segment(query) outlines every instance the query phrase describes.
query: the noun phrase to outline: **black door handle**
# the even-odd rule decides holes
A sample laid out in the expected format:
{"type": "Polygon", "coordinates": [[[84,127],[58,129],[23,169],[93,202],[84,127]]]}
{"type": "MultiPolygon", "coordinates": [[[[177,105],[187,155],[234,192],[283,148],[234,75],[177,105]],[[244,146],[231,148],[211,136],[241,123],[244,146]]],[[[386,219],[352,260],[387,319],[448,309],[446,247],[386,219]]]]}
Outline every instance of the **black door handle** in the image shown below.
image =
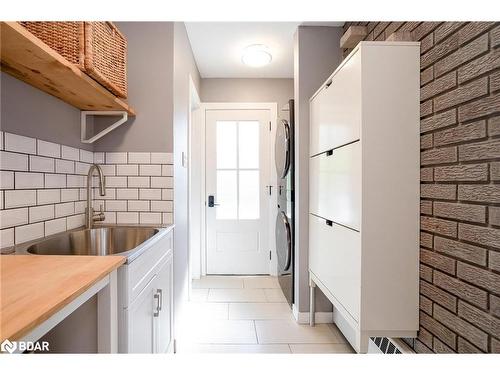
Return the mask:
{"type": "Polygon", "coordinates": [[[208,198],[208,207],[212,207],[219,206],[219,204],[214,202],[216,201],[215,200],[213,195],[209,195],[208,198]]]}

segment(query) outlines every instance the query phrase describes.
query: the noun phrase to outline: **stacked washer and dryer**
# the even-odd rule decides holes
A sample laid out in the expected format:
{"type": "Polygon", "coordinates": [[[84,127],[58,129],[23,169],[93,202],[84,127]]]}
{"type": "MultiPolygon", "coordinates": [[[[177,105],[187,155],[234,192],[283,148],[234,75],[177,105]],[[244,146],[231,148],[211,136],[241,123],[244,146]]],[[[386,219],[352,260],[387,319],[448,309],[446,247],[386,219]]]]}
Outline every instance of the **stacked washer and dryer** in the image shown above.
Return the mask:
{"type": "Polygon", "coordinates": [[[275,160],[277,175],[277,209],[275,237],[276,235],[277,269],[279,284],[290,306],[292,306],[294,299],[294,99],[288,101],[288,108],[285,107],[281,112],[281,119],[278,120],[278,124],[275,141],[275,160]]]}

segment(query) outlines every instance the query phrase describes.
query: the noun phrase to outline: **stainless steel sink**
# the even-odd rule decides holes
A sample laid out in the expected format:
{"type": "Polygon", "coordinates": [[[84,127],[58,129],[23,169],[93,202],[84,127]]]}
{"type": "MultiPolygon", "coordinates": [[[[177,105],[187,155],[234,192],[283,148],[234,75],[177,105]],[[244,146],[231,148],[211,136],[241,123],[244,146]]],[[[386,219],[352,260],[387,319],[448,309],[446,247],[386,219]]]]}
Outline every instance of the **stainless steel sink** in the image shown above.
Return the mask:
{"type": "Polygon", "coordinates": [[[43,255],[108,255],[119,254],[133,249],[149,239],[160,231],[154,228],[134,227],[102,227],[91,229],[74,231],[65,233],[29,246],[27,250],[30,254],[43,255]]]}

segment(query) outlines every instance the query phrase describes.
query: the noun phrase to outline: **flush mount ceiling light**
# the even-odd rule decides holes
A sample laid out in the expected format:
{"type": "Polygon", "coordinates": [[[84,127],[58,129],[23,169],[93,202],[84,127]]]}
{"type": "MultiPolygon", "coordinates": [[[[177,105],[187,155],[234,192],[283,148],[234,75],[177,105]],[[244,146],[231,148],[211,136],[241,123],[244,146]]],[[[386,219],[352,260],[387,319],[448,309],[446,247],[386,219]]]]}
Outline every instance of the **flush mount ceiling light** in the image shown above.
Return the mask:
{"type": "Polygon", "coordinates": [[[256,45],[251,45],[245,48],[242,55],[242,62],[246,65],[253,67],[260,67],[264,66],[268,64],[272,61],[272,56],[267,46],[259,44],[254,44],[256,45]]]}

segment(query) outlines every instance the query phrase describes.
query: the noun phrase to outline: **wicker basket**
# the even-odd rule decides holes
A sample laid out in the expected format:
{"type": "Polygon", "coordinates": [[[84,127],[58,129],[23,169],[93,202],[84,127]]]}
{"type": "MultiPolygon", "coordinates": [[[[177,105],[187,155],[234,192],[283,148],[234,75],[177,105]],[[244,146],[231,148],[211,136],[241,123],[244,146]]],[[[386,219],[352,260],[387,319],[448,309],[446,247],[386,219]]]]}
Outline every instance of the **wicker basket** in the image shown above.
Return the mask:
{"type": "Polygon", "coordinates": [[[65,58],[65,59],[74,64],[83,71],[85,70],[84,63],[85,52],[84,35],[84,22],[26,22],[24,21],[19,23],[37,37],[65,58]]]}
{"type": "Polygon", "coordinates": [[[127,52],[127,42],[125,38],[111,22],[85,22],[85,71],[93,78],[111,91],[116,95],[123,98],[127,98],[127,78],[126,74],[127,52]]]}
{"type": "Polygon", "coordinates": [[[111,22],[23,22],[19,23],[45,43],[113,93],[122,98],[127,98],[127,68],[126,64],[127,56],[127,43],[125,38],[111,22]]]}

